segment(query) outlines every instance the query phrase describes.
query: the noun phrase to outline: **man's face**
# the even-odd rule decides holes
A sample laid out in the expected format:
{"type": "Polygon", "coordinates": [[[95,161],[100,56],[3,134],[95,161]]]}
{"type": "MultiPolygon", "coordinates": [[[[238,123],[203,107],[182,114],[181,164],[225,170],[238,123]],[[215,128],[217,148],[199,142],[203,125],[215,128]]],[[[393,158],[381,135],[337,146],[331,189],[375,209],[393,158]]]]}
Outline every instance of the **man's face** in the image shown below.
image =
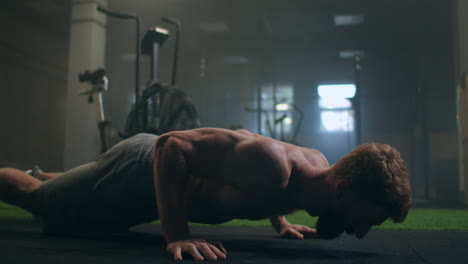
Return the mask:
{"type": "Polygon", "coordinates": [[[350,235],[355,235],[359,240],[365,236],[372,226],[381,224],[387,219],[387,215],[383,209],[367,202],[356,202],[346,206],[340,206],[330,207],[324,214],[320,215],[316,225],[316,227],[320,237],[327,239],[332,239],[338,237],[345,231],[350,235]]]}

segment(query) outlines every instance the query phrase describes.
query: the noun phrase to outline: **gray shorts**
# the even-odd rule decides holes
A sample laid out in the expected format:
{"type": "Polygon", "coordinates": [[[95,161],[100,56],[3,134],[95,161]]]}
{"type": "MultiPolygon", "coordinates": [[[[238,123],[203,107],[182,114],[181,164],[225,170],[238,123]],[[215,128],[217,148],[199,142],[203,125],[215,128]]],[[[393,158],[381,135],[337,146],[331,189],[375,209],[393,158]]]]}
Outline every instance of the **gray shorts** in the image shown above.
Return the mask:
{"type": "Polygon", "coordinates": [[[153,179],[153,165],[154,148],[157,136],[150,134],[139,134],[117,144],[105,153],[99,156],[98,160],[72,169],[57,177],[43,183],[37,191],[44,232],[58,234],[89,234],[114,232],[127,229],[132,226],[153,221],[158,219],[157,207],[153,179]]]}

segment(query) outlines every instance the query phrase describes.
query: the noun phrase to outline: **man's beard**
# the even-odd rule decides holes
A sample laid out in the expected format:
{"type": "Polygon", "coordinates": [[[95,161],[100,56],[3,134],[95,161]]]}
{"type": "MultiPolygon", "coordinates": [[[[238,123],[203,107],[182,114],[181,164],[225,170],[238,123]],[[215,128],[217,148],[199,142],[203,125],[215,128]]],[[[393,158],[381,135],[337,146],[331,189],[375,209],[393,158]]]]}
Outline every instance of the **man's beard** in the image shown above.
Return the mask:
{"type": "Polygon", "coordinates": [[[333,239],[338,237],[343,233],[345,228],[344,225],[344,215],[342,214],[336,213],[329,211],[323,215],[318,218],[316,225],[316,229],[319,235],[319,237],[326,239],[333,239]]]}

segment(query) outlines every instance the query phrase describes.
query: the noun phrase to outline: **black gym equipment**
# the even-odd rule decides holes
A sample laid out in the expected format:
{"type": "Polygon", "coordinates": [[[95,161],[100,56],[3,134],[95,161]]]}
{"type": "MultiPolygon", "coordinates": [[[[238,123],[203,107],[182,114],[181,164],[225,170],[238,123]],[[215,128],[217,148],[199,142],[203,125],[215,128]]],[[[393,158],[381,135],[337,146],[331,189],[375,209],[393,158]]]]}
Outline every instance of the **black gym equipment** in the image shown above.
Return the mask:
{"type": "MultiPolygon", "coordinates": [[[[163,84],[160,81],[160,49],[169,37],[169,33],[166,29],[159,27],[150,28],[146,33],[140,42],[140,28],[141,18],[135,14],[129,14],[114,12],[100,6],[96,10],[110,16],[121,19],[131,19],[136,20],[136,52],[135,75],[135,103],[129,113],[124,130],[118,133],[121,138],[127,138],[139,133],[151,133],[159,135],[170,131],[179,130],[185,130],[200,127],[200,124],[197,111],[190,98],[181,90],[176,87],[177,63],[179,55],[180,37],[181,22],[175,18],[162,18],[162,21],[176,26],[176,34],[171,85],[163,84]],[[140,58],[142,52],[145,55],[151,56],[150,68],[151,74],[151,79],[146,87],[141,94],[139,90],[140,86],[140,58]]],[[[110,122],[105,117],[102,99],[102,93],[107,90],[107,79],[104,69],[99,69],[93,72],[89,70],[79,74],[79,80],[82,82],[88,82],[92,84],[92,89],[86,89],[79,94],[84,95],[88,95],[88,102],[97,101],[98,109],[100,118],[99,124],[99,128],[101,140],[101,153],[106,151],[109,146],[109,141],[106,132],[110,126],[110,122]],[[103,85],[103,80],[105,80],[105,88],[103,85]],[[93,100],[95,96],[98,100],[93,100]]]]}
{"type": "MultiPolygon", "coordinates": [[[[130,113],[124,131],[121,135],[127,137],[134,135],[140,132],[151,133],[159,135],[170,131],[191,129],[201,127],[196,109],[190,98],[181,90],[172,85],[168,85],[160,83],[160,72],[159,57],[160,49],[168,38],[169,34],[167,30],[157,27],[148,30],[142,40],[142,53],[151,57],[151,80],[141,96],[142,98],[140,104],[135,104],[130,113]],[[140,127],[135,120],[141,120],[140,127]]],[[[177,68],[178,49],[176,46],[174,57],[172,77],[172,83],[175,85],[177,68]]],[[[177,27],[179,32],[181,22],[177,22],[177,27]]],[[[178,46],[178,40],[175,45],[178,46]]]]}
{"type": "Polygon", "coordinates": [[[169,33],[165,28],[155,27],[148,30],[144,36],[141,43],[142,49],[142,54],[151,56],[151,72],[150,70],[151,76],[151,80],[159,83],[160,76],[159,61],[159,57],[160,49],[169,37],[169,33]]]}

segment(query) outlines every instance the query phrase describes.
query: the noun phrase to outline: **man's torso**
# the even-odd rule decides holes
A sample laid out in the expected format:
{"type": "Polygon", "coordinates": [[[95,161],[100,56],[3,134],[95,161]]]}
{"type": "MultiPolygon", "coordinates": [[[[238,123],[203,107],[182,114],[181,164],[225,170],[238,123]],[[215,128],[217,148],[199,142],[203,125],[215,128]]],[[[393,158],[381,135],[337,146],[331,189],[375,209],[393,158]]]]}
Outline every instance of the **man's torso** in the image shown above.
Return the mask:
{"type": "Polygon", "coordinates": [[[315,150],[303,148],[244,131],[241,132],[221,129],[206,128],[180,132],[175,132],[174,135],[191,144],[189,153],[186,158],[189,172],[187,188],[187,208],[189,221],[205,223],[222,223],[235,218],[246,219],[260,219],[272,216],[285,214],[297,209],[291,204],[288,186],[293,168],[298,163],[302,164],[306,161],[313,166],[322,166],[327,163],[322,154],[315,150]]]}

